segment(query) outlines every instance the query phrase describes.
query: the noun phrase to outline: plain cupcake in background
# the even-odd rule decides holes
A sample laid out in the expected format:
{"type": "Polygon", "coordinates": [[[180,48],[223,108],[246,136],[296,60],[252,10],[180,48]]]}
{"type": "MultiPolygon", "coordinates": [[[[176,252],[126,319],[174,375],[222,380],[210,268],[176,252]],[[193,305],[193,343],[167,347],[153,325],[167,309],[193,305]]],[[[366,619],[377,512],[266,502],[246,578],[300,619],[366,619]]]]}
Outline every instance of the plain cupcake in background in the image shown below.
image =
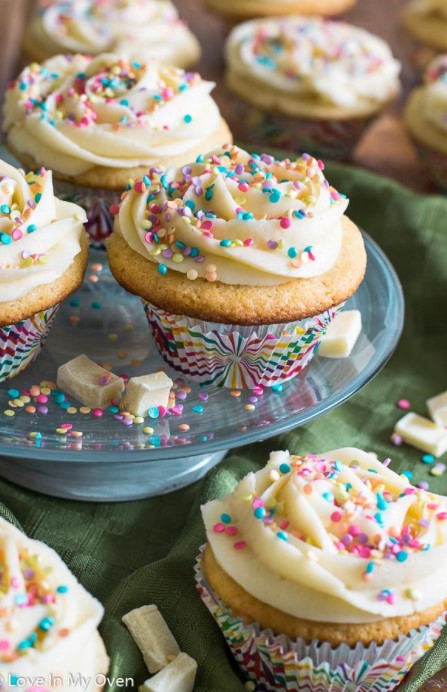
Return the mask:
{"type": "Polygon", "coordinates": [[[440,189],[447,190],[447,55],[441,55],[429,64],[425,72],[423,85],[415,89],[410,95],[404,111],[405,124],[408,132],[413,141],[424,164],[428,176],[440,189]]]}
{"type": "Polygon", "coordinates": [[[437,51],[447,51],[447,0],[409,0],[403,14],[403,23],[409,34],[414,38],[423,44],[437,51]]]}
{"type": "Polygon", "coordinates": [[[215,84],[202,79],[199,74],[160,64],[156,61],[140,62],[113,54],[104,54],[92,58],[78,54],[57,56],[41,64],[33,64],[24,69],[10,86],[6,95],[4,111],[4,127],[7,145],[15,157],[27,168],[36,168],[42,165],[52,169],[58,193],[86,208],[89,219],[88,229],[93,241],[101,242],[111,231],[110,206],[118,202],[122,190],[130,179],[144,175],[151,166],[186,164],[201,152],[231,141],[231,134],[210,94],[215,84]]]}
{"type": "Polygon", "coordinates": [[[55,55],[69,53],[80,53],[88,55],[95,55],[106,52],[113,52],[143,60],[155,57],[165,64],[186,68],[192,67],[200,58],[200,46],[196,38],[180,18],[176,9],[170,0],[78,0],[68,3],[64,0],[40,0],[34,15],[26,29],[23,42],[23,49],[27,60],[41,62],[55,55]]]}
{"type": "Polygon", "coordinates": [[[205,7],[232,23],[258,17],[299,14],[305,15],[324,16],[333,16],[344,13],[356,4],[356,0],[223,0],[204,0],[205,7]]]}
{"type": "Polygon", "coordinates": [[[265,690],[290,688],[315,690],[354,689],[358,692],[373,690],[393,691],[416,660],[430,648],[439,636],[446,619],[447,585],[444,577],[447,557],[447,498],[413,487],[407,478],[388,469],[374,455],[355,448],[344,448],[321,454],[291,455],[287,452],[273,452],[266,467],[245,477],[231,494],[201,506],[208,542],[198,561],[197,576],[199,594],[220,627],[230,649],[244,672],[265,690]]]}
{"type": "Polygon", "coordinates": [[[227,146],[201,156],[184,167],[152,169],[125,191],[107,247],[110,268],[118,282],[127,290],[143,298],[147,315],[158,347],[165,359],[188,378],[207,384],[234,387],[272,386],[296,376],[309,363],[328,324],[359,286],[365,274],[366,255],[361,232],[345,214],[349,200],[330,186],[324,175],[324,164],[307,154],[292,160],[277,160],[269,154],[250,154],[235,146],[227,146]]]}
{"type": "Polygon", "coordinates": [[[57,199],[53,192],[52,173],[42,168],[27,174],[0,160],[0,381],[16,375],[35,359],[47,335],[60,303],[82,284],[88,258],[88,237],[84,230],[85,212],[79,206],[57,199]]]}
{"type": "Polygon", "coordinates": [[[253,20],[239,25],[229,35],[226,46],[226,80],[230,89],[240,100],[238,115],[241,128],[246,128],[242,137],[248,141],[282,147],[331,158],[347,158],[370,122],[394,100],[400,91],[399,73],[401,65],[393,57],[390,47],[380,38],[362,29],[345,23],[313,18],[296,16],[284,18],[279,17],[253,20]]]}

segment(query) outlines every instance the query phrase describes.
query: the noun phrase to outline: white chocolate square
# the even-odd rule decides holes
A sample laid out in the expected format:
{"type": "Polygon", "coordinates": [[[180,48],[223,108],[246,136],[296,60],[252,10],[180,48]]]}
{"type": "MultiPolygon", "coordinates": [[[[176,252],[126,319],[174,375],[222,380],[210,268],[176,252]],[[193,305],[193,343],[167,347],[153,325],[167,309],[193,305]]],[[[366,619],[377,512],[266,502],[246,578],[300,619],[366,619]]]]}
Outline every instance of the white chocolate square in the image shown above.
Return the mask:
{"type": "Polygon", "coordinates": [[[134,610],[124,615],[122,619],[140,650],[143,656],[146,665],[150,673],[156,673],[166,666],[180,654],[180,650],[174,637],[163,617],[155,605],[147,605],[134,610]]]}
{"type": "Polygon", "coordinates": [[[82,354],[59,367],[57,373],[57,384],[60,389],[86,406],[93,408],[105,408],[115,401],[120,401],[124,388],[124,384],[121,378],[108,371],[89,359],[86,355],[82,354]]]}
{"type": "Polygon", "coordinates": [[[197,670],[197,663],[189,656],[185,653],[180,653],[175,659],[153,677],[143,683],[139,692],[192,692],[194,688],[194,684],[197,670]]]}
{"type": "Polygon", "coordinates": [[[436,424],[443,427],[447,427],[447,391],[444,392],[429,399],[426,402],[427,407],[431,417],[436,424]]]}
{"type": "Polygon", "coordinates": [[[405,442],[420,450],[433,455],[438,458],[447,451],[447,431],[428,419],[410,412],[397,422],[394,432],[401,436],[405,442]]]}
{"type": "Polygon", "coordinates": [[[122,408],[127,411],[136,416],[146,416],[149,408],[162,406],[168,408],[169,398],[169,394],[173,384],[172,380],[163,372],[159,372],[132,378],[128,381],[125,396],[122,402],[122,408]]]}
{"type": "Polygon", "coordinates": [[[328,358],[344,358],[349,357],[362,330],[362,326],[361,313],[357,310],[340,312],[329,325],[325,335],[322,337],[318,352],[320,356],[328,358]]]}

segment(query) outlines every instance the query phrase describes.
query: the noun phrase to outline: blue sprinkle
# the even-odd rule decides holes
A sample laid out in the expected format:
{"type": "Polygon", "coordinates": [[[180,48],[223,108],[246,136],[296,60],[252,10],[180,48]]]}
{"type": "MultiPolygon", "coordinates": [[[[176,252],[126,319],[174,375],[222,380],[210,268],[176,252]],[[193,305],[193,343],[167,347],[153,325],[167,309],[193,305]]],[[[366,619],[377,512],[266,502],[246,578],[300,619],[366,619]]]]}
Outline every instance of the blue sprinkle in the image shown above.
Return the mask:
{"type": "Polygon", "coordinates": [[[286,532],[282,531],[278,531],[276,535],[277,535],[278,538],[284,541],[286,541],[288,540],[288,536],[286,532]]]}
{"type": "Polygon", "coordinates": [[[279,467],[279,471],[283,474],[286,474],[290,472],[291,468],[289,464],[284,462],[285,463],[281,463],[279,467]]]}
{"type": "Polygon", "coordinates": [[[150,418],[155,419],[159,418],[160,413],[157,407],[152,407],[148,409],[148,414],[150,418]]]}
{"type": "Polygon", "coordinates": [[[262,507],[258,507],[254,510],[254,514],[255,518],[259,519],[263,519],[266,515],[266,510],[262,507]]]}
{"type": "Polygon", "coordinates": [[[227,524],[231,523],[231,517],[229,514],[225,513],[223,513],[220,518],[223,523],[227,523],[227,524]]]}
{"type": "Polygon", "coordinates": [[[158,267],[158,272],[162,275],[166,275],[168,271],[168,270],[167,266],[163,264],[159,264],[158,267]]]}
{"type": "Polygon", "coordinates": [[[205,408],[201,405],[195,405],[192,407],[192,411],[196,413],[203,413],[204,409],[205,408]]]}

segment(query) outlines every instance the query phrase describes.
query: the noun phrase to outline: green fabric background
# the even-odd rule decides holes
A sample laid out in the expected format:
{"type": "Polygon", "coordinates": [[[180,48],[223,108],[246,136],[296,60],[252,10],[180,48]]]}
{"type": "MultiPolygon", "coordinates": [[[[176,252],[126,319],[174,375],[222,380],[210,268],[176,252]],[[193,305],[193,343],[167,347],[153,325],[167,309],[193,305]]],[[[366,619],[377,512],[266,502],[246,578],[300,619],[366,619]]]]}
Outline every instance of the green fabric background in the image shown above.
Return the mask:
{"type": "MultiPolygon", "coordinates": [[[[4,515],[17,523],[31,536],[47,542],[56,549],[85,586],[106,605],[106,616],[100,629],[111,657],[110,676],[133,677],[137,685],[148,677],[141,656],[121,621],[121,616],[133,608],[156,602],[172,630],[181,648],[196,659],[199,665],[196,691],[244,690],[243,684],[228,654],[219,631],[195,592],[193,573],[194,559],[204,539],[199,507],[202,502],[231,491],[243,474],[264,465],[271,449],[288,448],[296,453],[317,452],[341,446],[357,446],[377,452],[380,458],[393,457],[392,468],[397,471],[414,470],[414,481],[428,480],[432,491],[447,493],[447,474],[438,478],[430,476],[428,467],[420,462],[420,453],[408,447],[394,448],[389,440],[394,424],[402,413],[396,406],[398,398],[409,398],[414,411],[426,415],[425,400],[447,388],[447,200],[437,196],[425,197],[418,196],[387,180],[347,166],[333,165],[327,167],[328,179],[351,198],[349,215],[379,242],[396,268],[404,287],[406,302],[405,330],[397,351],[380,375],[364,389],[341,407],[304,427],[265,442],[235,450],[202,481],[190,487],[163,497],[122,504],[86,504],[47,498],[0,481],[0,497],[5,504],[4,515]]],[[[403,687],[404,692],[414,692],[433,674],[447,664],[447,633],[415,668],[403,687]]]]}

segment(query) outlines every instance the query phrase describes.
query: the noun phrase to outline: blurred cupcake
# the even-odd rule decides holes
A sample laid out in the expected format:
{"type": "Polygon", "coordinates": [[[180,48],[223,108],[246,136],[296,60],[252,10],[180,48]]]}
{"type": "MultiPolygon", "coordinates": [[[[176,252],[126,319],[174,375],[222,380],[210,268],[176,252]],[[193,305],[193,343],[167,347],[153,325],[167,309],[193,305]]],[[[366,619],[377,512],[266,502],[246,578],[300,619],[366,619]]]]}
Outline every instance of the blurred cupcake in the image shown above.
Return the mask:
{"type": "Polygon", "coordinates": [[[447,55],[441,55],[430,64],[425,73],[425,83],[411,93],[405,108],[404,118],[407,129],[425,165],[427,173],[431,180],[440,188],[447,191],[447,55]]]}
{"type": "Polygon", "coordinates": [[[239,138],[254,143],[270,144],[332,158],[347,158],[373,117],[380,113],[400,91],[399,77],[400,65],[393,57],[390,48],[383,40],[355,26],[314,18],[288,17],[286,18],[260,19],[242,24],[234,29],[227,40],[226,50],[227,70],[226,77],[229,88],[243,101],[237,113],[239,138]]]}
{"type": "Polygon", "coordinates": [[[296,376],[309,362],[329,322],[362,281],[365,272],[366,256],[360,231],[344,214],[349,201],[329,185],[323,174],[323,163],[306,154],[294,161],[276,161],[271,155],[251,155],[234,145],[199,157],[196,162],[180,168],[152,169],[124,194],[113,234],[107,245],[110,269],[123,287],[143,298],[159,350],[167,361],[186,376],[201,383],[242,388],[258,385],[271,386],[296,376]]]}
{"type": "Polygon", "coordinates": [[[179,17],[175,6],[168,0],[76,0],[76,2],[64,0],[40,0],[34,17],[29,23],[24,37],[23,48],[28,60],[40,62],[58,54],[77,53],[96,55],[106,52],[114,52],[123,56],[144,61],[155,57],[165,64],[188,69],[200,59],[200,47],[196,38],[179,17]]]}
{"type": "Polygon", "coordinates": [[[232,23],[252,18],[295,14],[323,16],[334,16],[345,12],[356,4],[356,0],[224,0],[204,0],[206,7],[232,23]]]}
{"type": "Polygon", "coordinates": [[[42,164],[53,170],[57,192],[67,199],[82,204],[88,215],[88,231],[93,241],[99,244],[111,233],[113,222],[109,207],[119,202],[120,193],[129,180],[144,175],[151,166],[186,164],[202,151],[232,140],[231,135],[210,93],[215,84],[202,80],[198,73],[188,73],[173,67],[162,66],[157,62],[132,62],[113,54],[105,54],[92,58],[80,55],[57,56],[40,65],[33,64],[26,68],[11,85],[7,93],[4,111],[4,125],[9,149],[26,167],[35,168],[42,164]]]}
{"type": "Polygon", "coordinates": [[[403,18],[404,24],[408,32],[416,39],[429,47],[438,51],[447,51],[447,0],[411,0],[407,5],[404,11],[403,18]]]}
{"type": "Polygon", "coordinates": [[[75,678],[84,680],[86,692],[95,692],[103,686],[109,663],[104,644],[97,629],[103,615],[103,607],[79,583],[55,551],[41,542],[27,538],[24,534],[4,519],[0,519],[0,541],[2,549],[2,565],[3,584],[0,661],[4,683],[3,689],[12,690],[21,684],[13,679],[28,680],[27,690],[70,689],[70,680],[75,678]]]}
{"type": "Polygon", "coordinates": [[[35,359],[42,345],[61,301],[76,290],[81,285],[87,264],[88,240],[83,228],[83,223],[86,219],[85,213],[79,206],[56,199],[53,193],[52,174],[44,169],[26,175],[0,159],[0,381],[16,375],[35,359]]]}
{"type": "Polygon", "coordinates": [[[446,563],[447,559],[447,499],[412,487],[407,478],[386,468],[375,456],[354,448],[345,448],[318,455],[292,456],[287,452],[273,452],[266,467],[245,477],[231,494],[201,506],[208,542],[197,567],[198,592],[219,625],[237,661],[259,689],[354,690],[358,692],[394,690],[414,662],[435,642],[445,622],[447,603],[446,563]]]}

